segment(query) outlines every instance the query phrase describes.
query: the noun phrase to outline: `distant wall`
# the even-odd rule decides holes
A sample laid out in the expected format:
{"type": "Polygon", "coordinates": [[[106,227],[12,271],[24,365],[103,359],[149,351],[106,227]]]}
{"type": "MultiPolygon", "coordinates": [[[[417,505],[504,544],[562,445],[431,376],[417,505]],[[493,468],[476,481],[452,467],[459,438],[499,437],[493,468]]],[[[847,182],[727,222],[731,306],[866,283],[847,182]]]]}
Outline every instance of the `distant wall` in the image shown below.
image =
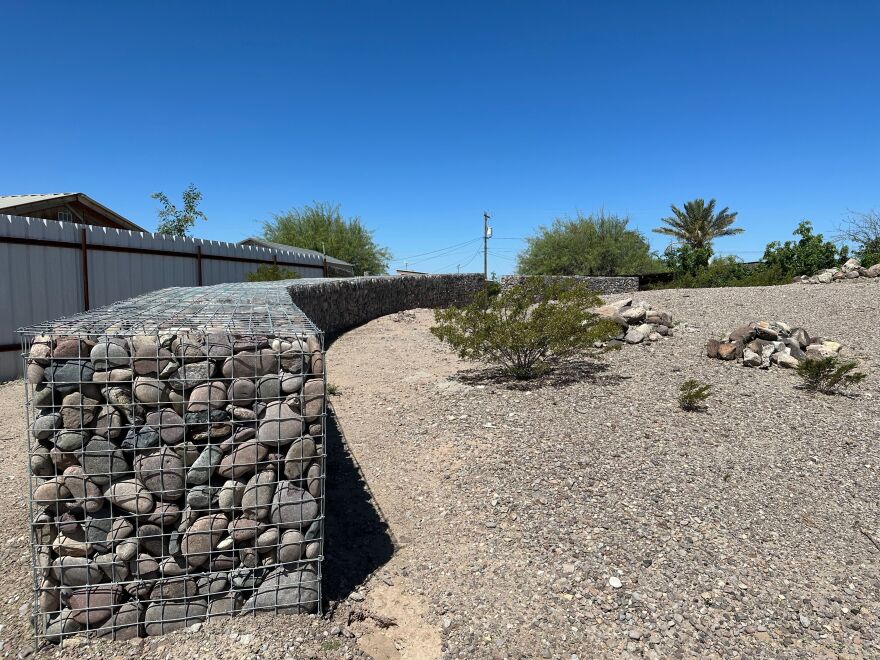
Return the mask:
{"type": "Polygon", "coordinates": [[[466,303],[474,294],[485,286],[485,280],[482,274],[445,275],[381,276],[375,277],[343,278],[296,281],[287,287],[292,300],[323,332],[333,333],[357,326],[381,316],[404,310],[418,308],[437,308],[466,303]]]}
{"type": "MultiPolygon", "coordinates": [[[[619,277],[598,277],[576,276],[552,276],[553,279],[568,280],[573,280],[585,282],[592,290],[600,294],[619,294],[635,292],[639,290],[639,277],[635,276],[619,277]]],[[[520,284],[529,276],[514,275],[502,277],[500,283],[502,288],[506,288],[520,284]]]]}

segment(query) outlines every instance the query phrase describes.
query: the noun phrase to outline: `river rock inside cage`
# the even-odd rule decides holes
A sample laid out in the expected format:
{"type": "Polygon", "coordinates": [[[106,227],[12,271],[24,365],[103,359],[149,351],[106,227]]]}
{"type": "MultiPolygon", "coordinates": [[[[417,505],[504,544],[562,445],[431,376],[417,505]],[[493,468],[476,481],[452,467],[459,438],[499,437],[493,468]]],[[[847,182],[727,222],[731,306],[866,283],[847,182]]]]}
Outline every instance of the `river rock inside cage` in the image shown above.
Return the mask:
{"type": "Polygon", "coordinates": [[[30,457],[37,635],[52,642],[85,630],[118,638],[162,634],[213,617],[260,611],[316,612],[320,603],[320,561],[323,555],[324,461],[324,358],[321,337],[312,334],[281,338],[179,329],[150,335],[35,336],[26,348],[30,436],[30,457]]]}

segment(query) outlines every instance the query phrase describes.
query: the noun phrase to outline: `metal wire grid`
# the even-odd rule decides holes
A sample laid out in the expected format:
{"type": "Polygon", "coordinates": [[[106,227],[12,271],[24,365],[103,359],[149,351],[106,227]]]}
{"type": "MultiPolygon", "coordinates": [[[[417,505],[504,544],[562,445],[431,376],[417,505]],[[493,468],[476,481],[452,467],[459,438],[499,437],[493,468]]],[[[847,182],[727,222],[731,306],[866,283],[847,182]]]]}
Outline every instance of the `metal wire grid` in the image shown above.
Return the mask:
{"type": "Polygon", "coordinates": [[[299,308],[294,305],[284,287],[276,283],[237,283],[202,287],[175,287],[164,289],[53,321],[48,321],[23,328],[18,332],[35,336],[46,334],[52,335],[83,334],[126,336],[137,334],[152,334],[180,328],[201,329],[205,331],[228,331],[233,333],[290,336],[319,333],[318,329],[299,308]]]}
{"type": "Polygon", "coordinates": [[[250,285],[167,290],[23,331],[30,466],[35,635],[38,643],[55,642],[84,630],[121,638],[171,631],[211,617],[240,612],[319,611],[325,492],[326,379],[323,336],[276,288],[250,285]]]}

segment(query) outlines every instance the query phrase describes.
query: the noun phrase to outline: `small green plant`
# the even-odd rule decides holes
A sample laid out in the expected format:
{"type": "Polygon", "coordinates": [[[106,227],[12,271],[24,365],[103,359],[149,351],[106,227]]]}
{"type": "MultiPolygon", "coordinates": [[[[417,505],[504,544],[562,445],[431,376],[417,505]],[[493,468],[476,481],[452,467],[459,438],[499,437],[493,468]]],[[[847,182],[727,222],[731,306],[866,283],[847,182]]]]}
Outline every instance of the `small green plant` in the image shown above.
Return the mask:
{"type": "Polygon", "coordinates": [[[519,285],[509,287],[493,295],[487,288],[478,292],[466,306],[434,311],[436,324],[430,331],[442,341],[450,344],[462,358],[487,361],[501,366],[508,375],[521,380],[529,379],[547,372],[558,361],[588,350],[595,342],[604,340],[617,333],[615,323],[599,317],[590,310],[602,304],[600,299],[584,282],[532,276],[519,285]]]}
{"type": "Polygon", "coordinates": [[[854,371],[857,366],[855,361],[844,361],[835,356],[828,356],[823,358],[807,359],[798,364],[797,373],[802,378],[804,388],[810,391],[815,391],[830,394],[842,393],[846,388],[856,385],[866,378],[866,374],[854,371]]]}
{"type": "Polygon", "coordinates": [[[292,279],[296,279],[300,277],[299,273],[291,269],[283,268],[275,264],[260,264],[255,271],[246,274],[246,281],[251,282],[270,281],[274,281],[292,279]]]}
{"type": "Polygon", "coordinates": [[[327,651],[334,651],[339,649],[341,645],[340,641],[336,639],[328,639],[323,641],[321,646],[322,650],[327,651]]]}
{"type": "Polygon", "coordinates": [[[332,383],[327,383],[327,395],[339,395],[341,392],[340,388],[336,385],[332,383]]]}
{"type": "Polygon", "coordinates": [[[681,384],[679,391],[678,402],[681,409],[688,411],[702,411],[707,409],[706,402],[710,395],[711,385],[694,379],[690,379],[681,384]]]}

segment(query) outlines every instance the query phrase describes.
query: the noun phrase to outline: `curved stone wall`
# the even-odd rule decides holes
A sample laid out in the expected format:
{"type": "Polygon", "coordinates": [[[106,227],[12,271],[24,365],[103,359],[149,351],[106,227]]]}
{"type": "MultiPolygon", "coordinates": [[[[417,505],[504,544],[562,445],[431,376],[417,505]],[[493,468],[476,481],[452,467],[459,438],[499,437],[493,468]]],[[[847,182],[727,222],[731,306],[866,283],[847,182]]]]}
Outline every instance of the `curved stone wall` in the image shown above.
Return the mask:
{"type": "Polygon", "coordinates": [[[465,303],[486,284],[482,274],[450,274],[446,275],[416,275],[296,280],[287,287],[293,303],[319,328],[327,333],[339,332],[362,324],[379,317],[396,312],[416,308],[440,308],[465,303]]]}

